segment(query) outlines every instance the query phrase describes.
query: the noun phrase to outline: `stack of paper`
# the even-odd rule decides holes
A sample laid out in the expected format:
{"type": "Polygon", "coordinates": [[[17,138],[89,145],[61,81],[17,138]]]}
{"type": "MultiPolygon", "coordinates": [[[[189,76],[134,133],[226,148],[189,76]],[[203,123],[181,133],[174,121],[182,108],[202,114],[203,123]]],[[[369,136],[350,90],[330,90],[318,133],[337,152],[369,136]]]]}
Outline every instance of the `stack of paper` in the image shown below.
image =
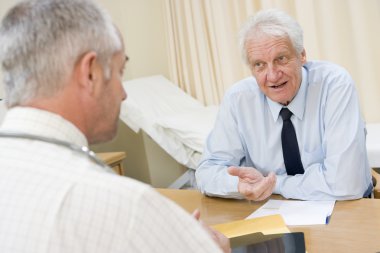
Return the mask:
{"type": "Polygon", "coordinates": [[[280,214],[285,221],[286,225],[305,225],[324,224],[328,224],[331,215],[336,201],[304,201],[282,200],[273,200],[271,199],[265,204],[245,219],[264,217],[269,215],[280,214]]]}

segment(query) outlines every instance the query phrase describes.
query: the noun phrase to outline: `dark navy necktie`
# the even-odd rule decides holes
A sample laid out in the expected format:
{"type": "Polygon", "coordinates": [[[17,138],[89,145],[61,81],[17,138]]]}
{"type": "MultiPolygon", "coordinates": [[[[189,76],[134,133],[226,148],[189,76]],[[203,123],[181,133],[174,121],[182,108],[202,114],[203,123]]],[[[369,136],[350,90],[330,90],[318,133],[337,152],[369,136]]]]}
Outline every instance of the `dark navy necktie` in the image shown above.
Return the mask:
{"type": "Polygon", "coordinates": [[[293,113],[287,108],[281,108],[280,114],[283,120],[283,126],[281,134],[281,137],[283,153],[284,161],[287,173],[289,175],[304,174],[304,169],[301,161],[299,149],[297,140],[295,130],[292,123],[290,119],[293,113]]]}

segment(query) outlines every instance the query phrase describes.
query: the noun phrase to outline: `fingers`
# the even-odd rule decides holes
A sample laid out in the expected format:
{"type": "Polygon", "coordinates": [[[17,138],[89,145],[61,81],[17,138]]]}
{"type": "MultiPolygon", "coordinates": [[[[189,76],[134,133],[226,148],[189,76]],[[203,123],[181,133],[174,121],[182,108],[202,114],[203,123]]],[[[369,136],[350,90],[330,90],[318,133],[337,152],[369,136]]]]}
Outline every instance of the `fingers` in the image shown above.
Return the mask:
{"type": "Polygon", "coordinates": [[[238,167],[232,166],[227,169],[227,170],[230,175],[239,177],[239,179],[244,180],[251,182],[254,182],[259,179],[263,177],[263,176],[260,172],[255,169],[251,167],[238,167]]]}
{"type": "Polygon", "coordinates": [[[199,209],[197,209],[193,211],[192,215],[199,223],[208,233],[212,238],[214,241],[218,242],[217,239],[217,231],[212,228],[208,226],[201,220],[200,219],[200,213],[199,209]]]}
{"type": "Polygon", "coordinates": [[[254,183],[240,182],[239,183],[238,188],[240,193],[244,195],[246,199],[250,200],[259,201],[263,200],[270,196],[272,194],[276,181],[276,177],[274,173],[270,173],[267,177],[263,177],[258,181],[254,183]]]}
{"type": "Polygon", "coordinates": [[[228,238],[218,231],[208,226],[203,222],[200,219],[200,213],[199,209],[196,209],[192,214],[192,215],[195,219],[199,221],[200,225],[206,230],[211,237],[219,246],[223,251],[224,253],[228,253],[231,252],[230,243],[228,238]]]}
{"type": "Polygon", "coordinates": [[[251,167],[242,167],[230,166],[227,170],[230,175],[239,177],[238,190],[245,198],[249,200],[260,201],[265,199],[269,197],[272,193],[276,183],[276,177],[273,172],[269,173],[267,177],[265,177],[257,170],[251,167]]]}
{"type": "Polygon", "coordinates": [[[192,215],[196,220],[200,220],[200,214],[201,216],[199,209],[195,209],[192,214],[192,215]]]}
{"type": "Polygon", "coordinates": [[[241,184],[239,191],[241,193],[245,196],[246,199],[251,200],[258,201],[258,199],[267,189],[267,181],[264,177],[263,179],[253,184],[241,184]]]}
{"type": "Polygon", "coordinates": [[[271,196],[272,193],[276,183],[276,177],[274,173],[271,173],[264,179],[268,181],[266,190],[259,196],[257,197],[256,201],[261,201],[266,199],[271,196]]]}
{"type": "Polygon", "coordinates": [[[224,253],[228,253],[231,252],[230,242],[228,238],[220,232],[208,226],[204,225],[203,226],[209,234],[211,237],[218,245],[223,251],[224,253]]]}
{"type": "Polygon", "coordinates": [[[230,168],[229,166],[227,170],[230,175],[235,176],[239,176],[240,174],[240,169],[238,167],[232,166],[230,168]]]}
{"type": "Polygon", "coordinates": [[[229,253],[231,252],[231,248],[229,239],[224,235],[218,231],[214,230],[215,229],[210,228],[213,234],[213,236],[212,236],[219,246],[223,251],[225,253],[229,253]]]}
{"type": "Polygon", "coordinates": [[[251,167],[243,167],[229,166],[227,170],[230,175],[234,176],[243,177],[253,175],[262,174],[255,169],[251,167]]]}

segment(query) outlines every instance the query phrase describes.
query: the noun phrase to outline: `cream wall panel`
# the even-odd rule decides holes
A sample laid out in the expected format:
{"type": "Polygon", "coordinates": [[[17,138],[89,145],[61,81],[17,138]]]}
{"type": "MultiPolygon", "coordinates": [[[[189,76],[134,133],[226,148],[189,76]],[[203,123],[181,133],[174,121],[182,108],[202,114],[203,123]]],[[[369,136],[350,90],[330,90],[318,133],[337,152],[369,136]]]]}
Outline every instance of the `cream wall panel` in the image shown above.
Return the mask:
{"type": "Polygon", "coordinates": [[[126,0],[122,1],[112,0],[99,0],[99,3],[109,11],[115,23],[119,28],[125,40],[126,50],[127,55],[130,57],[130,61],[127,65],[125,78],[129,80],[140,77],[149,75],[162,74],[167,77],[169,72],[168,68],[167,45],[166,45],[164,20],[163,16],[164,0],[126,0]]]}
{"type": "MultiPolygon", "coordinates": [[[[165,35],[165,30],[163,14],[163,0],[126,0],[122,1],[112,0],[98,0],[99,4],[105,8],[110,14],[115,23],[119,28],[125,40],[126,48],[126,52],[130,59],[125,72],[125,79],[131,79],[150,75],[161,74],[167,77],[169,76],[167,50],[165,35]]],[[[13,0],[0,0],[0,14],[1,19],[9,9],[17,2],[13,0]]],[[[2,76],[0,73],[0,98],[4,96],[2,76]]]]}

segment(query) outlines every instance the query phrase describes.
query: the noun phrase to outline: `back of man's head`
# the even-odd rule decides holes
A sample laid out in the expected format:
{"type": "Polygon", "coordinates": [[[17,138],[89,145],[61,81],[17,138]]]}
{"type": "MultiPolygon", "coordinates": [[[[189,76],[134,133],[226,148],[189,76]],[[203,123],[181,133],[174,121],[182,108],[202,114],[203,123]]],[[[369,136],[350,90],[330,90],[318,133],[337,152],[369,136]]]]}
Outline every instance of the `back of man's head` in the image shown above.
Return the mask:
{"type": "Polygon", "coordinates": [[[105,13],[91,0],[32,0],[19,3],[8,12],[2,22],[0,29],[0,61],[3,68],[6,97],[6,102],[9,107],[26,104],[34,99],[49,97],[61,90],[68,80],[76,62],[82,55],[90,51],[96,52],[98,61],[102,64],[107,76],[109,71],[108,66],[112,56],[115,52],[121,50],[122,44],[120,37],[109,16],[105,13]]]}

